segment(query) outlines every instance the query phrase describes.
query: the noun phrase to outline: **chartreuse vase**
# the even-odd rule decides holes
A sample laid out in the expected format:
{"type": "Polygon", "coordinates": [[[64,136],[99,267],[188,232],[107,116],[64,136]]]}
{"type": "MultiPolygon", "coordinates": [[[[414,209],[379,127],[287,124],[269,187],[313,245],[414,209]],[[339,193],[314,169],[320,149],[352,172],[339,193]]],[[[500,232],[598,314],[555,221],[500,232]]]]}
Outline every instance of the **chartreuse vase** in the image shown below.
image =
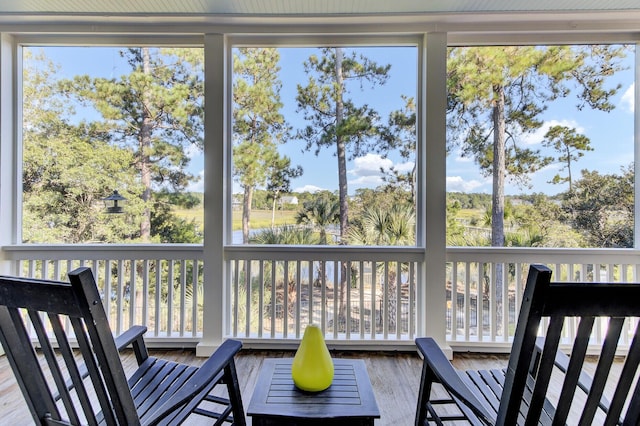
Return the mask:
{"type": "Polygon", "coordinates": [[[311,392],[318,392],[326,389],[331,385],[334,374],[334,365],[324,339],[322,331],[317,325],[311,324],[306,327],[304,334],[299,347],[294,357],[292,365],[292,377],[295,385],[301,390],[311,392]]]}

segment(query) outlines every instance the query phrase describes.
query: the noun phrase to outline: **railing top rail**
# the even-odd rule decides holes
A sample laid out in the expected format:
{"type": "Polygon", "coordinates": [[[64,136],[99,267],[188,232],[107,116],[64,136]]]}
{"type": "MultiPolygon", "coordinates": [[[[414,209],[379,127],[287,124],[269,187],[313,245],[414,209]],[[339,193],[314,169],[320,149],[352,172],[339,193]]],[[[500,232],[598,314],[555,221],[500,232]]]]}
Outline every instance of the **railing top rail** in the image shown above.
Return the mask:
{"type": "MultiPolygon", "coordinates": [[[[6,260],[35,260],[42,259],[57,260],[74,259],[97,260],[106,258],[115,260],[124,259],[204,259],[203,245],[199,244],[17,244],[0,247],[6,260]]],[[[447,247],[446,256],[448,262],[494,262],[549,263],[640,264],[640,249],[569,248],[488,247],[447,247]]],[[[405,246],[372,247],[360,246],[336,246],[232,245],[224,246],[225,260],[309,260],[322,261],[345,260],[387,261],[392,260],[413,261],[422,262],[427,254],[423,247],[405,246]]]]}
{"type": "Polygon", "coordinates": [[[345,261],[393,261],[397,260],[418,262],[424,260],[425,249],[420,247],[404,246],[371,247],[365,246],[319,246],[315,245],[305,246],[261,245],[233,245],[225,247],[225,260],[289,260],[332,261],[336,260],[345,261]]]}
{"type": "Polygon", "coordinates": [[[80,259],[87,260],[99,260],[107,258],[112,260],[129,259],[151,260],[156,259],[193,259],[202,260],[204,256],[203,246],[199,244],[24,244],[20,245],[1,246],[7,260],[37,260],[41,259],[54,260],[80,259]]]}
{"type": "Polygon", "coordinates": [[[446,258],[447,262],[482,262],[545,263],[552,264],[556,263],[597,264],[640,264],[640,250],[634,249],[590,248],[540,248],[518,247],[448,247],[446,258]]]}

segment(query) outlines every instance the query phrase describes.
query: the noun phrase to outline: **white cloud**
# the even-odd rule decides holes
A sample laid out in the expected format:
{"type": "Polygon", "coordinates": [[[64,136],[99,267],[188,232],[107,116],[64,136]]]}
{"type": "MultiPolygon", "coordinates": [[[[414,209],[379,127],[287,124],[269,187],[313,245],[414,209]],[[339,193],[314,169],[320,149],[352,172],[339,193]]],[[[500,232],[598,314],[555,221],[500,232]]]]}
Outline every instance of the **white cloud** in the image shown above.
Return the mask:
{"type": "Polygon", "coordinates": [[[476,180],[472,180],[466,181],[460,176],[447,176],[446,181],[446,185],[447,191],[454,192],[472,192],[476,189],[484,185],[484,182],[476,180]]]}
{"type": "Polygon", "coordinates": [[[185,149],[185,153],[188,158],[192,159],[199,156],[203,155],[203,153],[202,149],[195,144],[189,144],[185,149]]]}
{"type": "Polygon", "coordinates": [[[403,163],[395,164],[395,168],[398,172],[403,173],[411,172],[414,168],[415,165],[414,162],[407,162],[403,163]]]}
{"type": "Polygon", "coordinates": [[[409,162],[394,164],[392,160],[377,154],[368,153],[365,156],[354,159],[354,168],[348,171],[348,174],[356,177],[349,180],[350,190],[352,186],[359,187],[365,187],[374,188],[384,183],[383,178],[392,167],[397,171],[403,173],[411,171],[414,167],[414,162],[409,162]]]}
{"type": "Polygon", "coordinates": [[[363,187],[374,188],[384,183],[381,176],[369,175],[371,176],[362,176],[356,179],[349,180],[349,184],[351,189],[351,186],[363,187]]]}
{"type": "Polygon", "coordinates": [[[574,120],[549,120],[544,123],[539,129],[532,133],[523,134],[520,139],[527,145],[536,145],[541,143],[544,139],[545,135],[550,128],[554,126],[562,126],[571,128],[575,128],[577,133],[581,134],[585,134],[585,129],[581,126],[574,120]]]}
{"type": "Polygon", "coordinates": [[[621,104],[623,109],[632,113],[634,112],[635,98],[635,84],[633,83],[623,94],[621,98],[621,104]]]}
{"type": "Polygon", "coordinates": [[[325,190],[325,188],[321,188],[313,185],[304,185],[304,186],[293,189],[292,193],[293,192],[300,193],[304,192],[308,192],[313,193],[325,190]]]}
{"type": "Polygon", "coordinates": [[[387,170],[394,164],[390,159],[381,157],[380,155],[368,153],[363,157],[354,158],[354,168],[347,173],[360,177],[358,178],[376,176],[381,177],[383,173],[381,169],[387,170]]]}
{"type": "Polygon", "coordinates": [[[198,173],[199,179],[197,182],[191,182],[186,188],[188,192],[204,192],[204,170],[202,170],[198,173]]]}

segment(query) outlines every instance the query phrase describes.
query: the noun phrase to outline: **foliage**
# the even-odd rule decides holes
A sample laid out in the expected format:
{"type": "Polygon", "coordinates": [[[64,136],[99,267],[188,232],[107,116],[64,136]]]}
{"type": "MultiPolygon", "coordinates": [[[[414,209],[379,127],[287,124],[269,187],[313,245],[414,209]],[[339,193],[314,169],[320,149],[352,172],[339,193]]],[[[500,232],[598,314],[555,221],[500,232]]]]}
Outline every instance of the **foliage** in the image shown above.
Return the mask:
{"type": "Polygon", "coordinates": [[[596,46],[534,46],[456,47],[449,49],[447,68],[448,78],[448,123],[450,148],[459,147],[462,155],[473,158],[485,173],[493,177],[492,226],[492,246],[504,245],[504,193],[505,177],[526,185],[528,175],[550,163],[552,159],[519,143],[520,135],[533,132],[543,124],[539,116],[546,108],[546,104],[560,97],[567,97],[573,87],[577,88],[578,109],[589,107],[606,111],[612,110],[614,106],[609,100],[618,90],[620,86],[605,87],[606,80],[621,68],[619,60],[625,55],[625,48],[619,46],[600,45],[596,46]]]}
{"type": "Polygon", "coordinates": [[[108,137],[96,130],[96,126],[82,122],[76,125],[71,124],[69,117],[74,113],[58,91],[55,83],[56,67],[43,56],[33,57],[28,50],[24,63],[23,86],[26,101],[23,108],[23,241],[31,243],[59,243],[116,242],[137,237],[136,214],[140,212],[140,205],[135,196],[141,190],[128,166],[134,161],[131,152],[111,145],[108,137]],[[105,215],[102,199],[109,194],[115,187],[130,201],[125,215],[105,215]]]}
{"type": "Polygon", "coordinates": [[[178,194],[162,191],[155,194],[151,218],[152,240],[159,243],[172,243],[178,241],[182,243],[202,243],[204,235],[202,229],[200,229],[195,219],[188,220],[178,217],[172,212],[176,205],[187,208],[195,208],[199,203],[199,199],[191,194],[178,194]]]}
{"type": "Polygon", "coordinates": [[[381,139],[385,142],[379,146],[378,150],[387,156],[390,151],[397,150],[404,161],[413,163],[413,168],[405,172],[394,167],[389,170],[391,177],[384,177],[391,185],[400,187],[409,190],[411,197],[409,202],[414,205],[416,198],[416,142],[417,138],[416,119],[416,107],[414,98],[402,95],[405,105],[403,109],[390,112],[388,120],[388,126],[380,128],[381,139]]]}
{"type": "Polygon", "coordinates": [[[359,156],[378,133],[378,113],[367,105],[358,106],[348,96],[349,91],[347,81],[353,81],[361,86],[365,81],[374,85],[386,83],[390,65],[381,66],[367,58],[354,52],[346,55],[343,48],[323,48],[321,57],[312,54],[304,64],[305,72],[310,76],[305,86],[298,83],[296,100],[298,111],[302,111],[304,120],[310,124],[297,131],[296,137],[306,142],[306,148],[316,147],[316,155],[325,147],[335,147],[338,164],[338,179],[340,234],[342,240],[346,235],[349,221],[348,212],[347,159],[359,156]]]}
{"type": "Polygon", "coordinates": [[[70,97],[74,97],[81,103],[92,106],[101,114],[104,121],[99,124],[101,131],[109,135],[111,142],[129,150],[133,156],[132,165],[139,174],[139,178],[144,190],[139,194],[145,204],[140,224],[140,238],[147,242],[152,234],[151,225],[152,194],[154,189],[169,187],[175,191],[185,188],[188,183],[197,179],[185,171],[189,160],[187,149],[193,146],[201,149],[203,134],[203,75],[201,63],[191,64],[168,51],[164,54],[158,49],[144,47],[122,50],[121,55],[129,62],[130,72],[118,78],[91,77],[83,74],[61,82],[60,86],[70,97]]]}
{"type": "Polygon", "coordinates": [[[350,245],[375,245],[380,246],[415,245],[415,215],[412,206],[402,206],[394,205],[391,209],[387,209],[376,206],[371,206],[365,209],[361,217],[349,227],[348,240],[350,245]]]}
{"type": "Polygon", "coordinates": [[[277,49],[240,48],[234,56],[233,109],[233,176],[243,189],[243,243],[249,243],[250,218],[253,191],[258,187],[267,183],[268,178],[278,174],[274,168],[279,166],[286,167],[277,150],[277,145],[285,140],[289,130],[282,115],[279,111],[282,106],[280,95],[281,82],[278,77],[279,68],[278,64],[280,56],[277,49]]]}
{"type": "Polygon", "coordinates": [[[588,137],[577,133],[576,129],[569,128],[565,126],[552,126],[547,132],[543,141],[543,146],[553,147],[559,154],[558,161],[565,164],[561,170],[567,170],[567,177],[562,177],[558,174],[555,175],[551,182],[555,184],[569,182],[569,192],[573,191],[571,165],[584,155],[584,151],[593,151],[588,137]]]}
{"type": "Polygon", "coordinates": [[[323,195],[309,201],[304,202],[302,207],[298,212],[296,216],[296,223],[301,224],[311,225],[319,232],[320,236],[319,244],[325,245],[328,243],[327,236],[327,232],[326,228],[330,225],[338,223],[340,216],[339,209],[339,205],[335,197],[325,192],[323,195]]]}
{"type": "Polygon", "coordinates": [[[583,170],[581,179],[576,182],[572,192],[567,193],[562,205],[572,226],[581,232],[589,245],[593,247],[633,247],[634,225],[634,168],[630,166],[622,170],[622,175],[611,175],[601,174],[596,171],[583,170]]]}
{"type": "Polygon", "coordinates": [[[271,226],[273,227],[275,223],[275,216],[276,204],[283,194],[291,191],[291,180],[302,175],[303,171],[301,167],[291,167],[289,158],[285,156],[277,159],[268,166],[269,172],[267,190],[268,196],[272,201],[272,221],[271,226]]]}
{"type": "Polygon", "coordinates": [[[294,245],[313,245],[318,244],[320,240],[318,236],[312,228],[289,225],[285,225],[278,227],[265,229],[257,233],[250,238],[250,242],[253,244],[271,244],[294,245]]]}

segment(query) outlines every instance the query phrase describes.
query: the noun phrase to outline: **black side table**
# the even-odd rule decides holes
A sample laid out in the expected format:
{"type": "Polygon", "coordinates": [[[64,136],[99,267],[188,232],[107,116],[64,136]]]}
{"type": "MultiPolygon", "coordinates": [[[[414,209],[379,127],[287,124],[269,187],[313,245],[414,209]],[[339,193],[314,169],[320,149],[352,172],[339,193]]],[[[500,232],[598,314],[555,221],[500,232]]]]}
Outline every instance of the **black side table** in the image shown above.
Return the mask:
{"type": "Polygon", "coordinates": [[[374,425],[374,418],[381,418],[364,361],[351,359],[334,359],[334,378],[331,386],[324,391],[316,393],[303,392],[296,388],[291,377],[292,358],[271,358],[264,360],[263,367],[259,375],[254,392],[247,410],[247,415],[252,417],[252,425],[257,426],[310,426],[314,425],[343,426],[374,425]]]}

